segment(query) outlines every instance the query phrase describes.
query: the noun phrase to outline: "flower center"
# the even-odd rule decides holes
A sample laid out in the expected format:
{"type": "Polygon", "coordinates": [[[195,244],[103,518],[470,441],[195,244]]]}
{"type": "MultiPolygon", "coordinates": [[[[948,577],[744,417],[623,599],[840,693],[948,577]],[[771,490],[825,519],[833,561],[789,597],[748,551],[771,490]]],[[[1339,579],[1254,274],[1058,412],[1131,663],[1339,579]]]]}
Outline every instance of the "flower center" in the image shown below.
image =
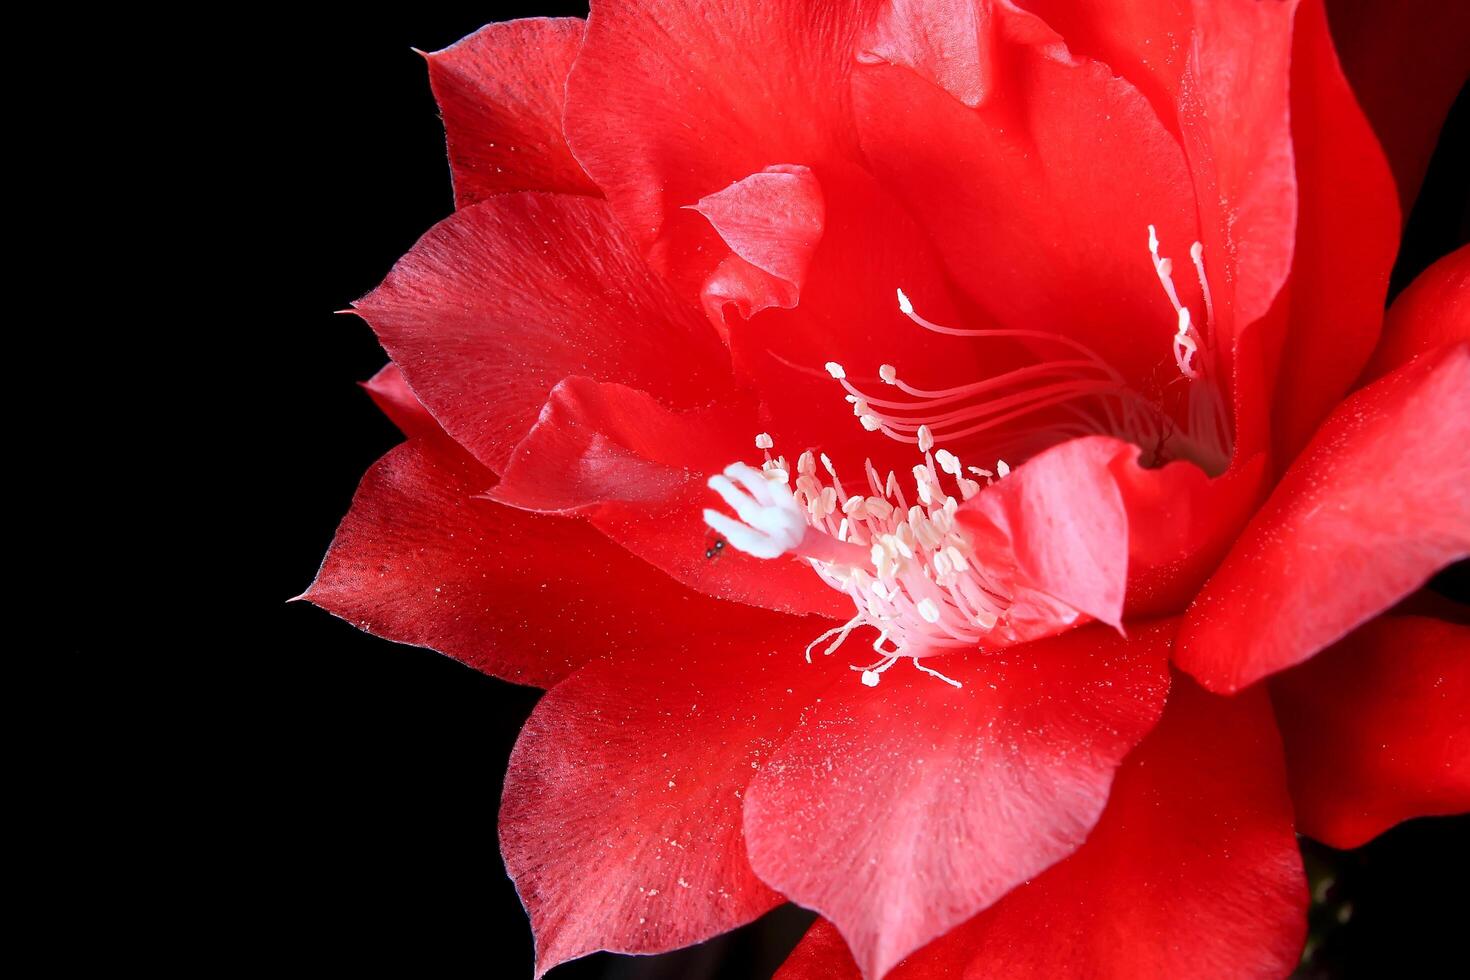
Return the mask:
{"type": "Polygon", "coordinates": [[[1213,304],[1203,265],[1203,247],[1197,242],[1189,249],[1202,291],[1209,339],[1201,334],[1187,306],[1182,304],[1172,278],[1172,261],[1159,255],[1155,226],[1149,225],[1149,251],[1154,270],[1176,315],[1171,351],[1182,382],[1190,386],[1179,420],[1129,385],[1125,378],[1087,345],[1059,333],[1023,329],[961,329],[937,324],[918,314],[901,288],[896,292],[901,313],[929,332],[981,341],[1019,340],[1040,351],[1037,362],[981,380],[942,389],[923,389],[904,382],[892,364],[879,366],[878,381],[896,391],[887,398],[867,393],[850,383],[842,366],[830,361],[825,368],[845,389],[847,399],[862,426],[900,442],[919,444],[919,431],[927,426],[932,439],[978,451],[980,455],[1023,459],[1071,437],[1093,434],[1113,435],[1143,448],[1145,465],[1159,465],[1173,459],[1191,459],[1212,475],[1224,472],[1231,450],[1228,408],[1215,376],[1213,304]]]}
{"type": "Polygon", "coordinates": [[[957,688],[962,684],[920,663],[919,659],[956,650],[981,648],[1015,601],[1000,573],[981,557],[954,518],[960,503],[1009,473],[1007,462],[998,458],[994,470],[965,466],[953,451],[935,447],[938,440],[1028,456],[1068,438],[1099,433],[1119,436],[1145,449],[1145,463],[1191,457],[1212,474],[1222,471],[1230,455],[1229,423],[1223,396],[1213,380],[1213,309],[1199,242],[1189,250],[1202,288],[1208,334],[1201,334],[1173,284],[1171,259],[1160,257],[1155,229],[1149,226],[1149,250],[1155,272],[1177,316],[1171,349],[1181,380],[1191,386],[1182,424],[1131,388],[1122,376],[1086,345],[1060,334],[1024,329],[959,329],[936,324],[919,315],[901,289],[896,292],[901,312],[918,326],[936,333],[979,340],[1015,339],[1056,351],[1053,357],[982,380],[936,391],[909,385],[889,363],[879,367],[879,380],[904,397],[874,397],[850,383],[843,365],[828,361],[826,372],[840,383],[862,427],[918,448],[924,463],[913,466],[913,504],[892,472],[882,479],[870,460],[865,462],[864,486],[848,491],[828,456],[805,451],[798,457],[794,479],[786,456],[772,457],[773,439],[763,432],[754,441],[765,457],[761,469],[737,462],[708,482],[739,518],[705,509],[704,520],[736,549],[764,559],[790,555],[807,560],[826,584],[852,598],[855,617],[815,639],[805,652],[831,639],[823,654],[833,653],[860,625],[876,629],[876,663],[852,667],[870,687],[900,659],[957,688]]]}
{"type": "MultiPolygon", "coordinates": [[[[925,449],[925,464],[913,467],[915,502],[911,506],[893,472],[882,480],[870,461],[866,464],[865,486],[849,493],[826,454],[820,456],[824,480],[811,450],[800,454],[794,484],[786,457],[771,458],[771,438],[763,433],[755,439],[767,458],[761,470],[738,462],[708,482],[740,519],[706,509],[704,521],[737,549],[763,559],[791,555],[807,559],[825,583],[851,597],[857,613],[849,622],[818,637],[805,652],[832,638],[824,653],[831,654],[858,626],[871,626],[879,632],[873,648],[881,659],[866,667],[854,666],[869,687],[900,658],[910,658],[919,669],[957,687],[961,684],[917,663],[919,658],[960,649],[976,649],[1011,604],[1008,594],[977,567],[969,538],[958,528],[954,517],[960,501],[978,493],[981,484],[965,476],[959,459],[942,449],[935,453],[925,449]]],[[[989,482],[995,474],[972,467],[970,473],[989,482]]]]}

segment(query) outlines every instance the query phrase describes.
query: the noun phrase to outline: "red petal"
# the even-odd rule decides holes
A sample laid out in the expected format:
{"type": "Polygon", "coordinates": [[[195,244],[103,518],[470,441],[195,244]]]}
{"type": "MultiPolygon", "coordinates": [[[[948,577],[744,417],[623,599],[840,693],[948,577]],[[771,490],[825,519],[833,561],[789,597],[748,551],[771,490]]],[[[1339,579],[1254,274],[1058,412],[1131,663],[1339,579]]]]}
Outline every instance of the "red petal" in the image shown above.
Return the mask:
{"type": "Polygon", "coordinates": [[[1470,811],[1470,627],[1424,617],[1389,615],[1373,621],[1312,660],[1272,679],[1271,690],[1286,743],[1293,795],[1301,831],[1336,848],[1356,848],[1398,822],[1412,817],[1470,811]]]}
{"type": "Polygon", "coordinates": [[[985,99],[994,83],[994,25],[989,5],[968,0],[894,0],[884,10],[862,43],[861,60],[871,62],[882,61],[912,69],[921,77],[944,90],[972,109],[985,99]]]}
{"type": "Polygon", "coordinates": [[[959,691],[910,669],[892,668],[875,690],[850,682],[832,689],[751,783],[745,807],[745,832],[752,865],[761,878],[799,903],[816,909],[839,925],[868,976],[881,975],[907,954],[993,902],[1008,890],[1073,851],[1102,812],[1115,766],[1158,719],[1169,686],[1165,661],[1170,627],[1139,629],[1130,641],[1097,626],[1002,653],[941,658],[944,671],[965,684],[959,691]]]}
{"type": "Polygon", "coordinates": [[[430,82],[444,121],[457,206],[462,208],[499,192],[535,190],[598,195],[598,189],[573,158],[561,130],[566,79],[582,42],[584,22],[575,18],[535,18],[488,25],[447,48],[427,55],[430,82]]]}
{"type": "MultiPolygon", "coordinates": [[[[1163,720],[1119,769],[1104,813],[1086,843],[1074,855],[897,966],[890,980],[927,980],[963,976],[1036,980],[1073,977],[1094,980],[1190,977],[1285,977],[1296,964],[1305,933],[1307,898],[1304,873],[1295,840],[1279,742],[1266,696],[1257,690],[1232,699],[1214,698],[1183,680],[1175,685],[1163,720]]],[[[832,926],[819,921],[779,974],[779,980],[857,975],[832,926]]]]}
{"type": "Polygon", "coordinates": [[[822,625],[731,606],[722,633],[702,636],[682,651],[632,646],[633,658],[592,662],[549,692],[533,711],[511,757],[501,812],[501,842],[506,865],[531,916],[537,939],[537,975],[562,962],[599,949],[639,953],[659,952],[699,942],[755,918],[782,900],[755,877],[747,862],[741,828],[742,794],[757,768],[834,674],[831,668],[803,665],[800,652],[822,625]]]}
{"type": "MultiPolygon", "coordinates": [[[[678,210],[775,163],[796,163],[814,167],[827,160],[854,155],[844,91],[864,13],[798,0],[766,0],[759,4],[714,4],[685,0],[656,3],[610,0],[595,5],[588,22],[586,41],[568,82],[566,133],[577,157],[606,193],[620,219],[646,249],[662,237],[661,253],[686,257],[713,237],[702,219],[678,210]]],[[[699,271],[699,281],[717,262],[717,255],[699,271]]]]}
{"type": "Polygon", "coordinates": [[[446,440],[415,440],[395,448],[367,472],[316,578],[302,597],[374,635],[438,650],[485,672],[518,683],[549,686],[594,655],[626,648],[633,642],[650,643],[705,632],[729,607],[679,587],[662,573],[631,556],[580,521],[534,515],[477,498],[494,477],[446,440]]]}
{"type": "Polygon", "coordinates": [[[431,229],[396,266],[381,286],[355,304],[400,368],[410,387],[450,435],[493,471],[502,469],[513,446],[531,426],[553,385],[575,373],[634,385],[673,407],[706,405],[729,388],[727,356],[713,330],[694,309],[683,304],[647,269],[603,202],[583,197],[524,193],[498,196],[461,210],[431,229]]]}
{"type": "Polygon", "coordinates": [[[1111,466],[1127,507],[1129,527],[1128,591],[1125,619],[1177,613],[1188,604],[1231,546],[1266,490],[1266,455],[1261,452],[1232,466],[1225,474],[1213,479],[1189,461],[1176,461],[1154,470],[1137,465],[1137,451],[1116,457],[1111,466]]]}
{"type": "Polygon", "coordinates": [[[1416,198],[1438,134],[1458,91],[1470,75],[1470,5],[1442,0],[1399,0],[1393,3],[1375,3],[1358,0],[1328,0],[1332,34],[1346,74],[1392,164],[1405,217],[1416,198]]]}
{"type": "Polygon", "coordinates": [[[983,522],[1000,532],[1026,586],[1045,592],[1085,615],[1120,628],[1129,556],[1129,524],[1124,500],[1109,466],[1117,455],[1136,455],[1128,446],[1108,437],[1073,439],[1038,455],[967,502],[957,516],[973,533],[989,536],[983,522]]]}
{"type": "Polygon", "coordinates": [[[1418,587],[1438,569],[1470,553],[1470,381],[1470,345],[1461,345],[1436,358],[1422,358],[1354,395],[1336,410],[1290,469],[1192,605],[1180,633],[1177,662],[1214,691],[1234,691],[1266,675],[1306,659],[1418,587]]]}
{"type": "MultiPolygon", "coordinates": [[[[747,318],[770,304],[788,308],[796,306],[810,261],[823,232],[825,208],[820,184],[809,169],[800,165],[767,167],[687,207],[705,216],[737,258],[776,281],[770,288],[773,295],[759,303],[741,303],[741,315],[747,318]]],[[[709,310],[718,325],[723,323],[722,303],[709,310]]]]}
{"type": "Polygon", "coordinates": [[[804,560],[762,561],[728,548],[712,559],[706,554],[715,535],[702,523],[702,510],[716,502],[704,483],[708,476],[751,454],[756,429],[753,409],[741,402],[720,403],[710,408],[680,413],[668,412],[646,394],[622,386],[572,378],[556,386],[533,429],[517,447],[491,497],[504,503],[541,512],[582,514],[614,540],[683,583],[710,595],[794,613],[816,612],[845,618],[851,615],[851,600],[825,585],[804,560]]]}
{"type": "Polygon", "coordinates": [[[761,398],[767,429],[778,449],[793,456],[812,446],[822,449],[846,472],[860,472],[864,457],[871,457],[879,470],[905,472],[916,462],[912,445],[904,446],[864,430],[855,418],[841,388],[823,369],[828,360],[842,364],[854,383],[868,390],[880,390],[879,365],[891,362],[913,383],[943,387],[1006,369],[998,361],[1006,351],[977,350],[973,343],[919,329],[900,312],[896,290],[902,288],[922,313],[939,323],[965,323],[954,303],[938,252],[891,193],[862,168],[832,164],[819,173],[825,208],[824,232],[802,285],[799,305],[793,309],[768,309],[748,320],[729,322],[732,358],[741,377],[753,379],[761,398]]]}
{"type": "MultiPolygon", "coordinates": [[[[1265,460],[1259,455],[1214,480],[1193,464],[1181,460],[1153,470],[1139,466],[1140,449],[1109,437],[1074,439],[1034,457],[963,505],[956,516],[972,535],[988,576],[1015,591],[1040,591],[1093,618],[1117,626],[1122,622],[1125,594],[1131,615],[1156,615],[1180,611],[1215,567],[1259,500],[1265,460]]],[[[1020,634],[1030,640],[1071,625],[1075,617],[1058,620],[1040,632],[1020,634]]]]}
{"type": "Polygon", "coordinates": [[[1382,337],[1362,380],[1366,383],[1393,371],[1415,357],[1470,339],[1470,244],[1440,259],[1417,277],[1395,300],[1387,315],[1382,337]]]}
{"type": "Polygon", "coordinates": [[[390,362],[371,378],[362,385],[379,409],[408,437],[437,438],[447,438],[442,429],[408,387],[396,365],[390,362]]]}
{"type": "Polygon", "coordinates": [[[1320,0],[1308,0],[1298,12],[1292,54],[1292,132],[1296,154],[1300,204],[1298,239],[1290,286],[1290,311],[1272,417],[1277,459],[1290,461],[1359,376],[1380,336],[1390,270],[1397,250],[1400,215],[1392,176],[1382,152],[1337,63],[1320,0]]]}
{"type": "Polygon", "coordinates": [[[1396,246],[1397,215],[1389,172],[1336,64],[1319,0],[1302,4],[1223,0],[1164,3],[1100,0],[1077,3],[1027,0],[1060,30],[1074,50],[1097,56],[1140,87],[1182,138],[1203,216],[1204,260],[1211,279],[1222,368],[1233,380],[1238,448],[1247,456],[1267,446],[1268,426],[1276,427],[1276,448],[1289,459],[1354,379],[1377,336],[1387,276],[1396,246]]]}
{"type": "Polygon", "coordinates": [[[1190,35],[1193,17],[1190,0],[1019,0],[1019,5],[1037,14],[1059,33],[1073,53],[1102,61],[1146,95],[1167,127],[1178,128],[1175,117],[1180,78],[1192,47],[1190,35]]]}
{"type": "Polygon", "coordinates": [[[908,69],[879,64],[860,67],[853,80],[854,100],[863,147],[882,181],[899,193],[934,241],[958,283],[986,316],[1000,325],[1066,334],[1085,343],[1126,376],[1143,384],[1167,361],[1176,318],[1150,263],[1147,245],[1149,224],[1181,256],[1198,236],[1195,202],[1182,150],[1138,91],[1097,62],[1071,60],[1057,36],[1036,18],[1008,6],[994,7],[997,24],[992,91],[974,111],[908,69]]]}

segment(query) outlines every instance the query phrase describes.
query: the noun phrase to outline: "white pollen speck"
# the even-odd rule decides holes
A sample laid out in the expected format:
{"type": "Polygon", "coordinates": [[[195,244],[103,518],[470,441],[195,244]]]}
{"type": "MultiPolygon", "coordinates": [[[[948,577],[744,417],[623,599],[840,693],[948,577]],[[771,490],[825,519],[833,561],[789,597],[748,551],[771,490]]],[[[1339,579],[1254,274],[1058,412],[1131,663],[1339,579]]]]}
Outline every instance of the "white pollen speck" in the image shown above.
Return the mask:
{"type": "Polygon", "coordinates": [[[772,437],[768,433],[762,432],[755,437],[755,444],[758,449],[770,449],[774,445],[772,437]]]}
{"type": "MultiPolygon", "coordinates": [[[[871,687],[875,687],[878,685],[880,678],[879,674],[873,670],[864,670],[861,675],[861,683],[866,686],[871,687]]],[[[901,298],[903,293],[900,293],[901,298]]]]}
{"type": "Polygon", "coordinates": [[[932,449],[934,442],[931,429],[926,425],[920,425],[917,435],[918,445],[921,452],[927,453],[932,449]]]}
{"type": "Polygon", "coordinates": [[[685,888],[691,887],[685,879],[681,877],[677,879],[678,885],[685,888]]]}
{"type": "Polygon", "coordinates": [[[917,605],[917,609],[920,615],[926,622],[933,623],[937,623],[940,617],[940,612],[936,603],[932,599],[926,598],[921,600],[917,605]]]}
{"type": "Polygon", "coordinates": [[[914,309],[910,301],[901,288],[896,290],[898,302],[900,309],[905,315],[912,314],[914,309]]]}
{"type": "Polygon", "coordinates": [[[669,780],[667,786],[671,789],[675,787],[675,783],[673,780],[669,780]]]}
{"type": "Polygon", "coordinates": [[[825,368],[831,377],[841,380],[845,378],[845,372],[842,366],[836,362],[829,361],[825,363],[825,368]]]}

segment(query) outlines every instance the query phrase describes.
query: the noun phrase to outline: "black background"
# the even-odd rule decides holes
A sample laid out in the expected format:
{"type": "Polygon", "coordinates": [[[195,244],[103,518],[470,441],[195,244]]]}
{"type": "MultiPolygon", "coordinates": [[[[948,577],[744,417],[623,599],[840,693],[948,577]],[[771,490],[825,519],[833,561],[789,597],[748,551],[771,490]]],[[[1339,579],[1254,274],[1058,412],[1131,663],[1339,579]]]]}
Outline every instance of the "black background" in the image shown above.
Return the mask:
{"type": "MultiPolygon", "coordinates": [[[[293,23],[278,53],[283,90],[272,94],[258,176],[275,188],[268,210],[270,284],[255,332],[272,334],[275,346],[256,394],[273,414],[263,506],[271,516],[259,566],[246,587],[265,632],[245,661],[265,693],[265,726],[282,750],[261,766],[256,830],[269,841],[270,909],[256,919],[259,942],[294,946],[292,962],[331,968],[400,968],[415,975],[531,976],[531,933],[497,851],[496,814],[508,751],[540,692],[493,680],[429,651],[374,639],[304,603],[284,603],[308,584],[362,473],[400,437],[355,385],[386,360],[365,324],[332,313],[370,289],[427,228],[453,209],[443,137],[418,49],[441,49],[489,20],[529,15],[585,14],[585,6],[542,4],[483,6],[475,12],[406,8],[347,14],[331,22],[293,23]]],[[[1309,865],[1322,900],[1313,905],[1313,954],[1303,976],[1439,975],[1430,966],[1438,956],[1465,975],[1469,827],[1464,819],[1437,819],[1404,824],[1356,852],[1341,853],[1307,842],[1309,865]]],[[[811,916],[788,906],[752,926],[693,949],[652,958],[597,955],[557,969],[552,977],[765,977],[785,957],[811,916]]],[[[1470,110],[1463,92],[1411,224],[1394,287],[1467,238],[1466,181],[1470,159],[1454,142],[1470,136],[1470,110]]]]}

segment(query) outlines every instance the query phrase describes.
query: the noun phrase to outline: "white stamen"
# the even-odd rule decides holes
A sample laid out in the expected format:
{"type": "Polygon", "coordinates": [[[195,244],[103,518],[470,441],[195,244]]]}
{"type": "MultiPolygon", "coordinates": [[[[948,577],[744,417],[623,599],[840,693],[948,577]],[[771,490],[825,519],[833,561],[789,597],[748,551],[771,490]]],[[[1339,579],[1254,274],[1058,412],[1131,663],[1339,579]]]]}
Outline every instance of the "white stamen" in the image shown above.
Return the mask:
{"type": "Polygon", "coordinates": [[[997,461],[996,472],[998,477],[1001,478],[1007,477],[1012,470],[1005,460],[1001,459],[997,461]]]}
{"type": "Polygon", "coordinates": [[[946,676],[936,670],[925,666],[915,657],[912,661],[915,667],[922,672],[934,677],[958,689],[963,687],[962,683],[946,676]]]}
{"type": "Polygon", "coordinates": [[[895,385],[897,382],[897,377],[896,368],[892,365],[884,364],[879,367],[879,376],[882,381],[889,385],[895,385]]]}
{"type": "Polygon", "coordinates": [[[911,302],[901,288],[896,290],[899,307],[902,313],[909,315],[913,314],[914,308],[911,302]]]}
{"type": "Polygon", "coordinates": [[[832,378],[840,380],[845,379],[846,375],[842,366],[836,362],[830,361],[825,363],[825,369],[832,378]]]}
{"type": "Polygon", "coordinates": [[[934,442],[932,432],[927,425],[920,425],[917,434],[917,441],[920,451],[927,453],[932,449],[934,442]]]}
{"type": "Polygon", "coordinates": [[[765,450],[771,449],[774,445],[772,437],[768,433],[762,432],[755,437],[755,444],[757,448],[765,450]]]}

